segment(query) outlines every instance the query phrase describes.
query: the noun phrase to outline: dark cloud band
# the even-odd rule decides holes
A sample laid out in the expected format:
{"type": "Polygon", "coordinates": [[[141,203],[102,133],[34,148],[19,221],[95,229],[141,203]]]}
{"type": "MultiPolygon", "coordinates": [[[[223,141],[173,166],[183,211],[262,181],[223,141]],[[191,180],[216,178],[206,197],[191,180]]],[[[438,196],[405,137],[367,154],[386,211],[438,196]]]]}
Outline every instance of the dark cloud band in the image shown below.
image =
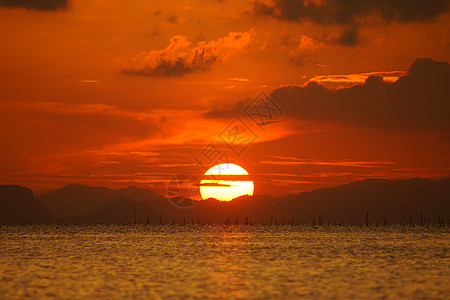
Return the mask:
{"type": "Polygon", "coordinates": [[[358,30],[359,26],[370,26],[395,22],[405,23],[420,22],[429,22],[434,20],[438,16],[448,11],[450,7],[450,0],[435,0],[431,1],[421,0],[327,0],[320,1],[308,0],[273,0],[269,3],[257,0],[254,1],[251,13],[256,16],[274,18],[291,22],[309,22],[321,25],[340,25],[351,29],[344,30],[340,38],[335,41],[338,44],[345,46],[354,46],[359,45],[361,41],[358,30]]]}
{"type": "Polygon", "coordinates": [[[448,62],[438,62],[431,59],[416,59],[405,76],[401,77],[394,83],[383,81],[381,76],[370,76],[365,83],[335,91],[313,82],[304,87],[292,86],[279,88],[272,93],[272,97],[288,112],[301,119],[317,121],[334,122],[346,125],[382,129],[429,130],[450,131],[450,71],[448,62]]]}
{"type": "Polygon", "coordinates": [[[289,21],[300,22],[308,21],[324,25],[331,24],[350,25],[361,24],[365,22],[373,22],[378,19],[378,21],[391,22],[395,21],[402,22],[427,22],[432,20],[449,9],[449,0],[435,0],[431,1],[421,0],[361,0],[357,1],[351,0],[333,0],[315,1],[293,0],[274,0],[270,5],[260,1],[253,2],[253,14],[260,16],[268,16],[289,21]]]}
{"type": "MultiPolygon", "coordinates": [[[[381,129],[386,130],[426,130],[446,132],[450,130],[450,70],[448,62],[439,62],[429,59],[416,59],[408,70],[406,75],[393,82],[383,81],[382,76],[370,76],[364,83],[337,90],[328,89],[316,82],[311,82],[305,86],[284,86],[273,91],[271,97],[282,107],[286,114],[302,120],[317,122],[334,123],[346,126],[381,129]]],[[[243,105],[240,101],[234,108],[225,111],[214,110],[204,115],[208,118],[217,118],[226,117],[232,113],[236,113],[243,105]]]]}
{"type": "Polygon", "coordinates": [[[31,10],[52,11],[60,9],[64,9],[67,8],[68,0],[0,0],[0,6],[12,8],[25,8],[31,10]]]}

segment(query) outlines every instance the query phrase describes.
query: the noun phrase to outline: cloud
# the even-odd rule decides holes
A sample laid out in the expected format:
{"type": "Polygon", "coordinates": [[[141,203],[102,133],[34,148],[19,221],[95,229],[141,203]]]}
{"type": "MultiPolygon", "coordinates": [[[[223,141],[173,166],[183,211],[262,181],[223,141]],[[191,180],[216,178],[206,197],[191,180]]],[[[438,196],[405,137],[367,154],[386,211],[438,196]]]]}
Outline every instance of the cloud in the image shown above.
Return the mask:
{"type": "Polygon", "coordinates": [[[258,16],[267,16],[293,22],[310,22],[325,25],[337,24],[342,25],[367,24],[371,24],[383,22],[388,23],[395,21],[404,23],[413,22],[427,22],[431,21],[439,15],[447,11],[449,7],[449,0],[436,0],[432,1],[414,0],[407,1],[403,0],[361,0],[356,2],[352,0],[308,0],[304,1],[292,0],[273,0],[269,4],[259,1],[254,1],[252,12],[258,16]]]}
{"type": "Polygon", "coordinates": [[[175,25],[178,24],[178,19],[176,15],[171,15],[166,18],[167,22],[168,22],[175,25]]]}
{"type": "Polygon", "coordinates": [[[162,76],[166,77],[181,76],[191,73],[208,71],[216,63],[224,60],[249,46],[252,40],[252,31],[248,32],[232,32],[227,36],[214,41],[207,42],[203,41],[196,43],[194,47],[191,42],[183,35],[176,35],[171,38],[168,46],[161,50],[156,50],[141,53],[133,59],[133,64],[124,68],[123,73],[128,74],[146,76],[162,76]]]}
{"type": "Polygon", "coordinates": [[[102,81],[96,80],[87,79],[85,80],[80,80],[80,83],[99,83],[102,81]]]}
{"type": "Polygon", "coordinates": [[[228,80],[233,81],[247,82],[251,81],[249,79],[245,78],[234,77],[232,78],[228,78],[228,80]]]}
{"type": "Polygon", "coordinates": [[[331,160],[327,161],[319,160],[312,160],[300,159],[295,157],[275,156],[271,156],[271,159],[262,161],[259,163],[266,164],[288,166],[312,165],[317,166],[326,166],[349,167],[372,168],[382,165],[393,165],[393,162],[385,161],[358,161],[345,159],[341,160],[331,160]]]}
{"type": "Polygon", "coordinates": [[[330,90],[313,81],[303,87],[295,86],[286,86],[273,91],[272,96],[287,113],[305,120],[333,122],[351,126],[387,129],[439,130],[443,131],[450,130],[450,74],[449,64],[445,62],[438,62],[431,59],[417,59],[408,70],[406,75],[401,77],[396,82],[386,82],[379,76],[369,76],[364,83],[338,90],[330,90]]]}
{"type": "Polygon", "coordinates": [[[208,182],[204,181],[199,185],[202,186],[219,187],[232,187],[233,185],[225,183],[217,182],[208,182]]]}
{"type": "Polygon", "coordinates": [[[221,109],[219,108],[214,108],[211,110],[203,114],[204,119],[205,118],[218,119],[226,118],[224,119],[230,119],[239,115],[243,112],[245,106],[244,101],[239,101],[237,104],[230,108],[221,109]]]}
{"type": "Polygon", "coordinates": [[[358,27],[363,26],[371,26],[396,22],[402,23],[425,22],[431,22],[440,15],[447,12],[450,6],[448,0],[436,0],[432,1],[416,0],[376,0],[378,1],[368,0],[284,0],[258,1],[253,1],[253,6],[251,10],[251,14],[261,17],[268,17],[291,22],[305,23],[307,22],[325,26],[328,25],[338,25],[351,28],[343,31],[340,37],[333,39],[335,44],[346,46],[357,46],[362,42],[358,31],[358,27]]]}
{"type": "Polygon", "coordinates": [[[405,71],[388,71],[384,72],[372,72],[352,74],[327,75],[318,75],[314,76],[309,79],[310,83],[312,81],[322,83],[363,83],[371,76],[379,76],[383,77],[383,80],[393,82],[397,81],[399,77],[405,75],[405,71]]]}
{"type": "Polygon", "coordinates": [[[280,39],[276,46],[278,48],[283,48],[285,47],[289,50],[291,58],[287,63],[298,66],[312,65],[319,66],[324,66],[314,59],[314,54],[321,48],[332,45],[341,44],[339,40],[341,37],[338,38],[334,37],[311,37],[303,34],[298,38],[293,37],[285,35],[280,39]]]}
{"type": "MultiPolygon", "coordinates": [[[[285,112],[288,116],[292,116],[301,120],[328,123],[335,123],[346,126],[392,130],[421,130],[444,131],[450,130],[450,71],[449,63],[435,61],[429,58],[422,58],[414,61],[404,76],[399,77],[395,82],[386,81],[380,76],[368,76],[364,82],[353,86],[336,90],[327,88],[315,81],[311,81],[305,86],[284,86],[273,91],[270,96],[285,112]]],[[[203,116],[209,118],[219,118],[232,115],[243,107],[244,103],[240,102],[233,107],[225,110],[214,109],[203,116]]]]}
{"type": "Polygon", "coordinates": [[[293,54],[291,58],[288,62],[288,64],[291,64],[297,66],[303,66],[309,64],[313,62],[312,56],[310,54],[300,53],[295,53],[297,54],[293,54]]]}
{"type": "Polygon", "coordinates": [[[29,10],[52,11],[58,10],[67,8],[69,0],[0,0],[0,6],[11,8],[25,8],[29,10]]]}
{"type": "Polygon", "coordinates": [[[355,46],[361,43],[360,38],[358,31],[354,28],[344,31],[337,41],[338,44],[345,46],[355,46]]]}

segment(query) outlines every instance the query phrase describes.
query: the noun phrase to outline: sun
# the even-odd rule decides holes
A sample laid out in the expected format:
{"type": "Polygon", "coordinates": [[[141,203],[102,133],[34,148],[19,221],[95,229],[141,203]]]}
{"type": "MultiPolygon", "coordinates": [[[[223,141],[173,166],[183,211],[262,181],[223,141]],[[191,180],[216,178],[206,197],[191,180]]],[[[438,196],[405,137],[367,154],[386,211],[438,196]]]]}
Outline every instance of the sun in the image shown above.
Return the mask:
{"type": "Polygon", "coordinates": [[[249,174],[245,169],[238,165],[230,163],[225,163],[223,164],[219,164],[211,168],[205,172],[204,177],[200,183],[200,194],[203,199],[214,198],[220,201],[229,201],[233,199],[244,195],[248,195],[252,196],[254,191],[254,184],[252,180],[249,180],[249,174]]]}

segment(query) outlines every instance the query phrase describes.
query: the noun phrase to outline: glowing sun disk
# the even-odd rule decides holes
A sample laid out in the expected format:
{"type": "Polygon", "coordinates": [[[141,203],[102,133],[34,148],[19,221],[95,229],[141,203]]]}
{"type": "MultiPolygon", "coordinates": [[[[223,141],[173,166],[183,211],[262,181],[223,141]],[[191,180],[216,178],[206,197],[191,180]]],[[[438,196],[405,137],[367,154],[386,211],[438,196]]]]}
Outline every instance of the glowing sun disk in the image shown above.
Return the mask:
{"type": "Polygon", "coordinates": [[[201,180],[200,188],[200,192],[203,199],[214,198],[220,201],[229,201],[233,199],[244,195],[248,195],[252,196],[254,191],[254,183],[250,180],[222,180],[219,178],[223,175],[250,175],[247,171],[238,165],[229,163],[231,164],[220,164],[211,168],[205,173],[205,177],[211,177],[211,178],[201,180]]]}

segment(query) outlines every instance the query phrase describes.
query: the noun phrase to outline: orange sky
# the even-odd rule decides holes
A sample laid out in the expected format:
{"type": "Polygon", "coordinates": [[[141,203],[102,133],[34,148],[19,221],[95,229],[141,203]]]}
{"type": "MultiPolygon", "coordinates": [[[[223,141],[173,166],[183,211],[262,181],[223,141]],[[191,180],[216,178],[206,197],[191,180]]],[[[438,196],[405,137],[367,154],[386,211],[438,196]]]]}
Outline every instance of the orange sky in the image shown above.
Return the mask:
{"type": "Polygon", "coordinates": [[[60,187],[70,182],[117,187],[135,184],[163,193],[168,179],[178,173],[199,175],[204,171],[195,160],[211,141],[226,153],[230,160],[243,166],[255,180],[255,193],[277,195],[340,184],[369,177],[397,178],[422,177],[442,177],[450,175],[450,112],[449,108],[450,14],[448,0],[405,5],[405,1],[379,1],[379,7],[373,7],[370,1],[360,1],[358,9],[349,1],[239,1],[235,0],[161,1],[77,0],[44,0],[34,4],[21,0],[0,0],[0,179],[3,184],[20,184],[31,188],[38,193],[60,187]],[[281,117],[261,128],[241,110],[262,90],[283,110],[281,117]],[[220,135],[238,115],[256,136],[250,145],[238,155],[226,146],[220,135]],[[384,76],[384,81],[369,76],[384,76]]]}

